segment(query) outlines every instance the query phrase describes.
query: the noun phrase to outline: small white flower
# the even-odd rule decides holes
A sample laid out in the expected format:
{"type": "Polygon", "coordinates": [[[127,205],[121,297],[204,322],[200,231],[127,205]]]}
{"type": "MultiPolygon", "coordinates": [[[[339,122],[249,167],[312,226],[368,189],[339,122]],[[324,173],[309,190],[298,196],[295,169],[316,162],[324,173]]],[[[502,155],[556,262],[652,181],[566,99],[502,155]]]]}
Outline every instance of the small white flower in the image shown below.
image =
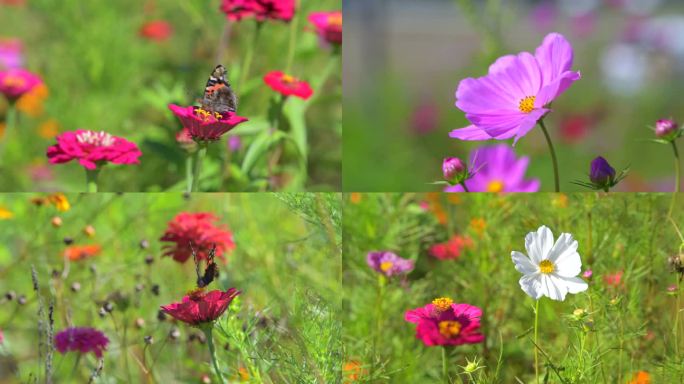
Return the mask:
{"type": "Polygon", "coordinates": [[[562,233],[554,244],[553,234],[547,226],[541,226],[537,231],[528,233],[525,239],[525,247],[529,256],[514,250],[511,254],[516,269],[524,275],[520,278],[519,283],[524,292],[534,299],[540,299],[543,295],[555,300],[563,301],[567,293],[578,293],[584,291],[588,288],[587,283],[577,276],[581,271],[581,261],[580,256],[577,252],[578,244],[569,233],[562,233]]]}

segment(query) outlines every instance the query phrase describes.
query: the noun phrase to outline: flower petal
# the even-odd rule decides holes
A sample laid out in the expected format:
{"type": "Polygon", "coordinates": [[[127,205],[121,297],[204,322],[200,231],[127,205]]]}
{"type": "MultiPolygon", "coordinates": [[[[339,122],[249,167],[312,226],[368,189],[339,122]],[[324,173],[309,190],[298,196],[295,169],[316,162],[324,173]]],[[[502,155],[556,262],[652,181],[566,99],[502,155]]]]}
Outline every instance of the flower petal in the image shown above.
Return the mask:
{"type": "Polygon", "coordinates": [[[542,43],[535,51],[535,57],[539,65],[541,72],[543,84],[548,84],[555,81],[563,73],[571,70],[573,62],[573,49],[571,45],[565,37],[558,33],[550,33],[544,39],[542,43]]]}
{"type": "Polygon", "coordinates": [[[557,97],[561,95],[573,82],[581,78],[580,72],[569,71],[563,73],[553,81],[545,84],[539,92],[535,100],[535,107],[541,107],[545,106],[551,102],[557,97]]]}
{"type": "Polygon", "coordinates": [[[585,281],[578,277],[564,277],[555,275],[554,278],[557,280],[561,280],[565,285],[569,293],[575,294],[584,291],[588,289],[588,285],[585,281]]]}
{"type": "Polygon", "coordinates": [[[554,278],[554,276],[550,275],[542,274],[541,279],[541,290],[543,294],[553,300],[560,301],[564,301],[565,297],[567,293],[567,287],[561,279],[554,278]]]}
{"type": "Polygon", "coordinates": [[[537,271],[537,266],[525,255],[516,251],[511,252],[512,261],[514,262],[516,270],[526,275],[536,273],[537,271]]]}
{"type": "Polygon", "coordinates": [[[470,125],[464,128],[456,129],[452,130],[448,135],[452,138],[456,138],[461,140],[470,141],[474,141],[487,140],[494,139],[482,129],[474,125],[470,125]]]}
{"type": "Polygon", "coordinates": [[[520,286],[526,294],[534,299],[538,299],[542,297],[541,284],[541,278],[540,274],[536,273],[535,274],[525,275],[520,278],[519,281],[520,286]]]}
{"type": "Polygon", "coordinates": [[[578,275],[581,271],[581,261],[580,256],[577,252],[578,243],[573,238],[571,234],[567,233],[562,233],[557,240],[550,252],[549,251],[548,259],[553,262],[556,268],[556,274],[565,277],[573,277],[578,275]]]}
{"type": "Polygon", "coordinates": [[[553,234],[549,228],[543,225],[535,232],[531,232],[526,235],[525,242],[525,247],[530,258],[537,266],[542,260],[547,258],[548,254],[552,248],[554,244],[553,234]]]}

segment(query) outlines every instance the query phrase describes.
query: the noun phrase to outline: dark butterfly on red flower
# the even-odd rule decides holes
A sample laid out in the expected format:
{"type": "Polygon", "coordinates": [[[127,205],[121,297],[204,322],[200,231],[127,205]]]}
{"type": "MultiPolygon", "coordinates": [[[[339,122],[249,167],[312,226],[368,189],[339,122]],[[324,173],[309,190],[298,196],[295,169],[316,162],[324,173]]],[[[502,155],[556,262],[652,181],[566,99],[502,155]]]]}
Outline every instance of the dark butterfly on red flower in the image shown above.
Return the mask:
{"type": "Polygon", "coordinates": [[[192,251],[193,259],[195,263],[197,278],[197,287],[201,289],[205,288],[219,276],[219,272],[218,267],[215,261],[216,244],[214,245],[209,253],[206,264],[205,269],[203,274],[201,275],[200,262],[197,258],[196,252],[192,244],[190,244],[192,251]]]}
{"type": "Polygon", "coordinates": [[[203,99],[200,101],[202,109],[212,113],[216,113],[224,115],[230,112],[236,113],[237,109],[238,103],[237,97],[226,79],[227,70],[224,66],[219,64],[215,68],[212,72],[206,84],[203,99]]]}

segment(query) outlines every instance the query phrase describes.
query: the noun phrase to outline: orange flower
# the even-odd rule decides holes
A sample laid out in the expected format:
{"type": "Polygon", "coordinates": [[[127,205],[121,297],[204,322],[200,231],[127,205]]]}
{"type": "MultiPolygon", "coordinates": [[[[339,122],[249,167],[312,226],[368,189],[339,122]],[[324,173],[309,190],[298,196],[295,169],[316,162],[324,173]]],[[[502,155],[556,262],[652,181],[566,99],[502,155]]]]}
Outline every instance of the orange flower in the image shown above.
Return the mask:
{"type": "Polygon", "coordinates": [[[0,220],[6,220],[11,219],[14,215],[12,212],[1,206],[0,207],[0,220]]]}
{"type": "Polygon", "coordinates": [[[60,127],[58,123],[55,119],[49,119],[40,124],[39,129],[39,135],[46,139],[51,139],[55,137],[59,134],[59,129],[60,127]]]}
{"type": "Polygon", "coordinates": [[[472,218],[470,222],[470,226],[471,230],[472,230],[480,236],[482,236],[482,235],[486,229],[487,225],[486,221],[482,218],[472,218]]]}
{"type": "Polygon", "coordinates": [[[50,203],[59,211],[64,212],[69,210],[70,208],[70,204],[68,200],[64,194],[60,193],[54,193],[56,194],[52,194],[47,198],[50,203]]]}
{"type": "Polygon", "coordinates": [[[250,377],[249,373],[247,369],[243,367],[241,367],[238,370],[238,374],[241,382],[242,381],[249,381],[250,377]]]}
{"type": "Polygon", "coordinates": [[[343,371],[345,376],[345,383],[349,383],[354,382],[359,380],[366,375],[367,371],[365,370],[360,362],[355,360],[352,360],[345,363],[343,367],[343,371]]]}
{"type": "Polygon", "coordinates": [[[552,200],[552,206],[556,207],[557,208],[567,208],[568,204],[568,196],[562,193],[558,193],[560,194],[556,194],[552,200]]]}
{"type": "Polygon", "coordinates": [[[81,260],[95,256],[101,253],[101,246],[97,244],[91,245],[76,245],[67,247],[64,251],[63,256],[67,258],[71,261],[76,261],[81,260]]]}
{"type": "Polygon", "coordinates": [[[354,204],[358,204],[362,199],[362,194],[360,193],[351,193],[350,196],[350,202],[354,204]]]}
{"type": "Polygon", "coordinates": [[[17,102],[17,109],[29,116],[35,117],[44,114],[44,103],[49,93],[47,86],[44,84],[40,84],[21,97],[17,102]]]}
{"type": "Polygon", "coordinates": [[[651,382],[650,374],[648,372],[644,371],[638,371],[633,377],[631,381],[629,381],[629,384],[650,384],[651,382]]]}

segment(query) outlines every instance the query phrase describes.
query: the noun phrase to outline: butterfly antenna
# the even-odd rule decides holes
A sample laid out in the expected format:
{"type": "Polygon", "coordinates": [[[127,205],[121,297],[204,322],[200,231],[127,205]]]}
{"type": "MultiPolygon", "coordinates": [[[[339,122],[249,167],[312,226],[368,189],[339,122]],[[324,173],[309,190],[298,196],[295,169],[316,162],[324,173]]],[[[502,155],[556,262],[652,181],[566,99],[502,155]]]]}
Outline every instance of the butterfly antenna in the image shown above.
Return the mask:
{"type": "Polygon", "coordinates": [[[201,278],[200,267],[197,257],[197,253],[192,241],[190,241],[189,244],[193,258],[194,264],[195,264],[196,274],[199,280],[201,278]]]}

